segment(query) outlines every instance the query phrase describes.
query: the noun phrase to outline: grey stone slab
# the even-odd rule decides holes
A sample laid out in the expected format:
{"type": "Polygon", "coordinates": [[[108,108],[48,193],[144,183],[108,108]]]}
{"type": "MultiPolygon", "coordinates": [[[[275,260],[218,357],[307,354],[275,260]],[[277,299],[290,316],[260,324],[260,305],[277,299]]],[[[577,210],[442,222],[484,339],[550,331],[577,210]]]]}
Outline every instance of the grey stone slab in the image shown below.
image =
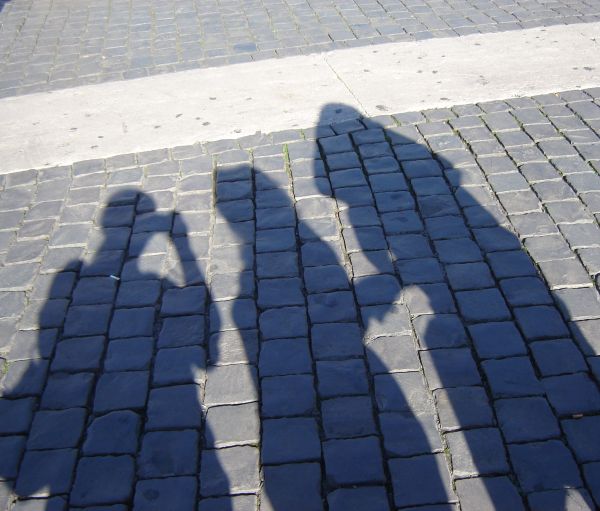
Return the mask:
{"type": "Polygon", "coordinates": [[[534,491],[560,489],[566,487],[579,487],[582,483],[577,466],[571,454],[562,442],[555,440],[550,440],[545,442],[514,445],[508,447],[510,457],[518,479],[524,491],[528,493],[534,491]]]}
{"type": "Polygon", "coordinates": [[[466,477],[507,473],[509,468],[504,449],[502,438],[498,429],[492,428],[483,428],[457,432],[451,432],[445,435],[448,443],[452,460],[453,473],[454,477],[466,477]]]}
{"type": "Polygon", "coordinates": [[[197,428],[202,424],[202,415],[200,409],[200,397],[201,387],[196,385],[182,385],[155,389],[151,390],[148,400],[146,430],[197,428]]]}
{"type": "Polygon", "coordinates": [[[206,450],[202,452],[200,479],[200,495],[204,497],[255,492],[259,489],[259,454],[257,448],[248,446],[238,446],[228,448],[212,450],[206,450]]]}
{"type": "Polygon", "coordinates": [[[466,511],[485,510],[525,510],[522,499],[514,485],[508,477],[502,477],[478,478],[464,479],[456,482],[456,488],[461,504],[461,508],[466,511]]]}
{"type": "Polygon", "coordinates": [[[593,413],[600,409],[600,393],[596,384],[586,373],[577,373],[569,375],[564,375],[544,378],[542,382],[550,403],[560,416],[589,413],[593,413]]]}
{"type": "Polygon", "coordinates": [[[394,503],[400,507],[428,505],[447,502],[455,500],[445,459],[443,454],[431,454],[407,458],[402,458],[391,460],[389,466],[392,482],[394,498],[394,503]]]}
{"type": "Polygon", "coordinates": [[[67,493],[70,489],[76,462],[77,454],[76,449],[57,449],[45,451],[28,451],[23,458],[16,483],[16,490],[19,494],[34,497],[44,497],[67,493]]]}
{"type": "Polygon", "coordinates": [[[421,360],[430,389],[434,389],[463,386],[480,385],[481,381],[476,365],[472,357],[470,350],[466,348],[459,348],[455,349],[443,349],[424,351],[420,353],[421,360]]]}
{"type": "Polygon", "coordinates": [[[256,367],[243,364],[233,364],[235,365],[218,366],[213,368],[208,372],[205,393],[205,399],[204,404],[208,407],[225,404],[234,404],[257,401],[258,400],[256,367]]]}
{"type": "Polygon", "coordinates": [[[505,397],[523,397],[543,394],[543,388],[534,371],[534,369],[530,361],[527,357],[515,357],[511,358],[484,361],[482,365],[487,377],[492,393],[496,398],[505,397]]]}
{"type": "Polygon", "coordinates": [[[87,411],[82,408],[70,408],[72,409],[57,411],[39,411],[35,416],[31,428],[27,443],[29,449],[47,449],[76,448],[82,436],[87,415],[87,411]]]}
{"type": "Polygon", "coordinates": [[[206,437],[205,441],[208,448],[217,448],[243,444],[256,444],[259,440],[259,417],[257,404],[254,403],[242,404],[243,405],[211,407],[208,411],[206,417],[206,437]]]}
{"type": "Polygon", "coordinates": [[[133,491],[134,465],[134,459],[128,456],[117,456],[113,457],[84,457],[79,461],[71,495],[71,502],[75,505],[84,506],[88,505],[117,503],[127,501],[133,491]]]}
{"type": "Polygon", "coordinates": [[[324,510],[321,494],[321,469],[318,463],[300,463],[264,467],[265,489],[261,496],[261,509],[272,511],[283,509],[294,511],[320,511],[324,510]]]}
{"type": "Polygon", "coordinates": [[[88,427],[82,450],[85,455],[132,454],[136,453],[138,445],[138,437],[141,425],[141,419],[139,415],[130,411],[115,411],[94,419],[88,427]]]}
{"type": "Polygon", "coordinates": [[[481,387],[455,387],[457,388],[439,389],[434,392],[434,399],[441,426],[444,431],[451,431],[475,427],[492,426],[494,421],[493,414],[485,390],[481,387]]]}
{"type": "Polygon", "coordinates": [[[495,402],[495,406],[499,423],[507,442],[527,442],[545,440],[560,437],[560,430],[557,421],[545,398],[538,397],[509,399],[500,399],[495,402]]]}
{"type": "Polygon", "coordinates": [[[383,470],[383,462],[378,439],[372,436],[357,439],[331,440],[325,442],[323,446],[325,463],[326,478],[330,485],[336,486],[383,482],[385,478],[383,470]]]}

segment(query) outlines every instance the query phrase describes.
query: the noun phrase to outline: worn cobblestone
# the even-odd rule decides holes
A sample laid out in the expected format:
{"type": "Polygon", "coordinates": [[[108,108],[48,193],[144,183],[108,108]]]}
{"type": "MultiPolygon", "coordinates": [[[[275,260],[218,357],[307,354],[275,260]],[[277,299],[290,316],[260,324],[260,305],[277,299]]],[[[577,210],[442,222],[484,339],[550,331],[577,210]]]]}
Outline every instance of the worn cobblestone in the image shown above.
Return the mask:
{"type": "Polygon", "coordinates": [[[0,190],[3,230],[0,306],[1,331],[0,472],[12,509],[28,509],[49,496],[48,508],[168,509],[233,509],[322,510],[376,508],[483,509],[511,502],[511,509],[591,508],[590,499],[598,499],[600,450],[593,435],[600,406],[600,353],[597,249],[600,245],[596,201],[598,176],[588,147],[598,132],[597,92],[568,92],[346,122],[323,129],[287,132],[79,163],[56,171],[36,170],[10,175],[0,190]]]}

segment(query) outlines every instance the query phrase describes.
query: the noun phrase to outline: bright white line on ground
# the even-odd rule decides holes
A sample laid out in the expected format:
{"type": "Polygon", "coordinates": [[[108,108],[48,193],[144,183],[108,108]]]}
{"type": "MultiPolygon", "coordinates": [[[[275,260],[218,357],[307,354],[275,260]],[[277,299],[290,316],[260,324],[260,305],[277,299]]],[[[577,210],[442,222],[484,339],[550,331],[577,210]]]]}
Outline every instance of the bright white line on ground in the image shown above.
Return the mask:
{"type": "MultiPolygon", "coordinates": [[[[318,54],[189,71],[9,98],[0,100],[0,173],[70,163],[77,161],[206,141],[316,125],[324,106],[331,103],[342,103],[367,115],[400,112],[581,88],[600,86],[600,42],[594,38],[600,34],[600,22],[414,42],[394,43],[318,54]]],[[[353,110],[345,110],[339,116],[355,115],[353,110]]]]}

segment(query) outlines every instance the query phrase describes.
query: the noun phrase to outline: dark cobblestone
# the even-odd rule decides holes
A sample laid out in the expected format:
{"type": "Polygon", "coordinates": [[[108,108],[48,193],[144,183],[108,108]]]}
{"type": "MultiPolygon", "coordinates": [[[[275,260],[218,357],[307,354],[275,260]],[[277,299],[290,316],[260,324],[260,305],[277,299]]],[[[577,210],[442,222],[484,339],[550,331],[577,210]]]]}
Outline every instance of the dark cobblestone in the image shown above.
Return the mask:
{"type": "Polygon", "coordinates": [[[566,509],[598,497],[598,447],[592,433],[599,408],[600,349],[596,251],[600,246],[595,203],[597,174],[581,149],[598,129],[593,91],[565,93],[344,122],[325,129],[299,130],[74,164],[56,171],[29,171],[2,181],[1,210],[21,212],[7,217],[2,243],[0,422],[3,451],[0,474],[22,510],[37,497],[53,496],[47,507],[164,509],[176,501],[178,509],[255,509],[260,496],[261,509],[342,509],[351,498],[355,507],[451,509],[481,509],[511,502],[511,508],[566,509]],[[217,156],[218,201],[212,212],[213,156],[217,156]],[[142,186],[145,192],[107,190],[116,181],[142,186]],[[453,465],[450,474],[442,453],[446,445],[453,465]],[[550,129],[548,116],[566,134],[550,129]],[[118,471],[101,469],[103,463],[116,464],[118,471]],[[89,487],[98,477],[110,482],[89,487]]]}

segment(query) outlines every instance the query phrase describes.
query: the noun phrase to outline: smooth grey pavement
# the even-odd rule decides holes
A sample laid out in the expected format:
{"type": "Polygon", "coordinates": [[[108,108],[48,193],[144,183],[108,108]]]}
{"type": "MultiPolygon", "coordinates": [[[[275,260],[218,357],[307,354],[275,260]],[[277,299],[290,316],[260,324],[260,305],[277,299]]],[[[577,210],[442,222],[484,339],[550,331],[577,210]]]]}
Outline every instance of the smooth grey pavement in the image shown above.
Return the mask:
{"type": "Polygon", "coordinates": [[[327,0],[307,1],[263,0],[215,2],[169,1],[154,2],[139,0],[132,2],[92,0],[73,2],[64,1],[2,0],[0,4],[0,97],[18,95],[108,81],[127,79],[200,67],[213,66],[385,42],[456,36],[544,26],[599,21],[600,3],[596,0],[527,0],[521,1],[507,0],[423,1],[327,0]]]}
{"type": "MultiPolygon", "coordinates": [[[[0,204],[2,377],[0,381],[0,482],[3,509],[268,510],[421,510],[554,509],[593,509],[600,504],[599,388],[600,300],[597,277],[600,272],[600,90],[593,89],[386,116],[129,155],[3,176],[0,204]]],[[[321,114],[325,118],[342,105],[331,104],[321,114]]]]}

